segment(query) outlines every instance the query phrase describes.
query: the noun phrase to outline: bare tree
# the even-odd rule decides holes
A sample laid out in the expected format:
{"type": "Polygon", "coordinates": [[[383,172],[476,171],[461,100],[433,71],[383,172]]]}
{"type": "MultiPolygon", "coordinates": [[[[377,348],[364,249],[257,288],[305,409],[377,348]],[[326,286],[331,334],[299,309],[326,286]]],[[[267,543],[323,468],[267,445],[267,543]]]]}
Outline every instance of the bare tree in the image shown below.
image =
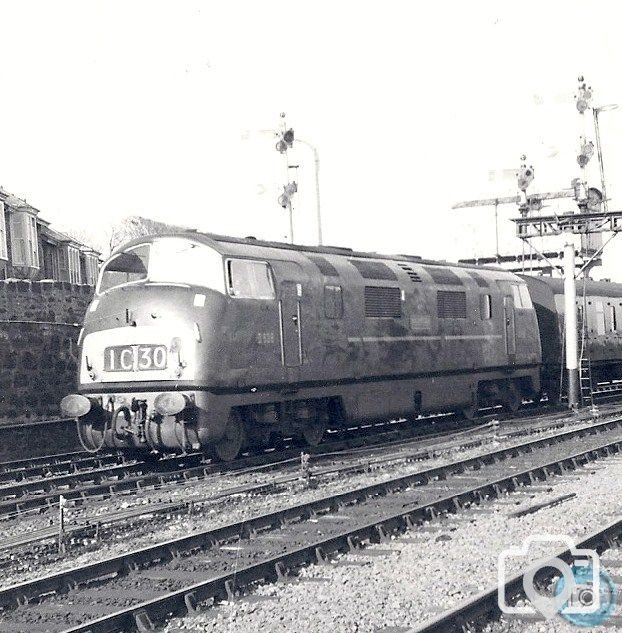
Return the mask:
{"type": "Polygon", "coordinates": [[[189,230],[189,227],[170,224],[139,216],[130,216],[125,218],[119,223],[113,226],[109,240],[110,251],[127,241],[141,237],[151,235],[155,235],[173,232],[183,232],[189,230]]]}

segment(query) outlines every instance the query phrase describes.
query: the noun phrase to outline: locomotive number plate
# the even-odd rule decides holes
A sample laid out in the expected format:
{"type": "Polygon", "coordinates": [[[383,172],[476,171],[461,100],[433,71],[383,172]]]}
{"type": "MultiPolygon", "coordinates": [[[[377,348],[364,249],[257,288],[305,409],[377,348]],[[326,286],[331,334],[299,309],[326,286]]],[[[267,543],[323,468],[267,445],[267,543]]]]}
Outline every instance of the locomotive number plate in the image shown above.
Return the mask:
{"type": "Polygon", "coordinates": [[[104,370],[111,372],[146,371],[161,370],[166,369],[167,363],[167,347],[163,345],[133,345],[129,346],[111,346],[104,349],[104,370]]]}

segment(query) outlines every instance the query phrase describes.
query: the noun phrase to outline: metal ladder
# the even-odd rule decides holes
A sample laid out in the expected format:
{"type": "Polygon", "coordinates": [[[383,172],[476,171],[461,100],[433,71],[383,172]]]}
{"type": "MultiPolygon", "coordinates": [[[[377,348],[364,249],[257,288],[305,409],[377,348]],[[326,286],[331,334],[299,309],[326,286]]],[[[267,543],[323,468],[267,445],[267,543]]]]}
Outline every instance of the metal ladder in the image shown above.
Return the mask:
{"type": "Polygon", "coordinates": [[[579,373],[579,379],[581,402],[582,406],[587,407],[594,408],[593,388],[592,380],[591,363],[589,355],[588,337],[587,328],[584,318],[584,308],[578,311],[577,319],[579,330],[581,343],[580,348],[579,373]]]}

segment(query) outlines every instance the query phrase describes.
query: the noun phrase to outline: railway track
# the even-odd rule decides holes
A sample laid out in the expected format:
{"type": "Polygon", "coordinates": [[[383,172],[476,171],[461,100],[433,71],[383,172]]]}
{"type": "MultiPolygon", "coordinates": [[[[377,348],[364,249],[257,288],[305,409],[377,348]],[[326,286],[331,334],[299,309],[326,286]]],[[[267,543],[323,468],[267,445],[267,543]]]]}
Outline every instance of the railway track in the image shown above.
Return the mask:
{"type": "Polygon", "coordinates": [[[0,590],[2,631],[55,631],[80,632],[152,630],[156,623],[174,614],[195,611],[203,605],[233,598],[256,583],[283,577],[301,565],[324,560],[338,552],[357,550],[367,543],[382,540],[392,533],[412,529],[441,513],[458,511],[463,506],[478,504],[524,486],[536,485],[555,474],[565,474],[592,460],[619,452],[622,444],[622,417],[586,427],[516,444],[482,455],[332,495],[141,549],[0,590]]]}
{"type": "Polygon", "coordinates": [[[3,464],[0,468],[0,487],[30,480],[45,479],[56,476],[67,475],[84,471],[102,469],[108,466],[120,465],[136,461],[119,453],[103,453],[99,455],[89,455],[81,453],[72,453],[55,456],[51,459],[41,458],[3,464]]]}
{"type": "MultiPolygon", "coordinates": [[[[78,451],[61,454],[28,458],[0,463],[0,497],[23,496],[36,487],[36,480],[46,480],[44,490],[54,487],[53,477],[61,477],[58,481],[59,487],[72,487],[72,473],[80,474],[75,478],[76,483],[85,478],[87,472],[94,472],[107,466],[141,463],[149,463],[148,469],[153,470],[156,462],[128,456],[115,451],[94,455],[78,451]],[[5,490],[14,484],[15,488],[5,490]]],[[[467,429],[493,418],[505,417],[501,411],[493,410],[483,414],[478,420],[467,422],[451,415],[433,416],[421,419],[420,423],[414,424],[403,420],[370,424],[350,429],[342,433],[348,437],[339,441],[332,439],[332,443],[325,442],[318,448],[294,445],[291,439],[281,451],[266,451],[261,454],[243,456],[233,464],[216,466],[212,464],[212,469],[221,471],[258,466],[263,460],[267,464],[278,460],[280,454],[284,460],[295,457],[299,448],[310,453],[325,452],[333,444],[335,451],[387,442],[391,434],[406,439],[429,434],[425,427],[430,426],[432,434],[448,432],[459,427],[467,429]]],[[[556,412],[565,417],[568,413],[565,408],[558,406],[537,407],[528,403],[514,419],[533,416],[549,415],[556,412]]],[[[50,421],[32,423],[33,428],[39,425],[48,428],[50,421]]],[[[197,461],[203,455],[197,454],[188,456],[197,461]]],[[[16,425],[20,429],[25,425],[16,425]]]]}
{"type": "MultiPolygon", "coordinates": [[[[300,448],[296,446],[282,451],[245,457],[228,464],[203,462],[203,454],[176,456],[150,463],[119,458],[119,463],[113,462],[118,456],[106,456],[111,465],[71,472],[43,478],[25,479],[0,486],[0,517],[9,518],[28,512],[43,511],[57,506],[60,495],[75,504],[85,503],[95,498],[106,498],[116,494],[148,488],[157,489],[189,480],[204,479],[212,475],[228,473],[241,473],[289,465],[295,471],[300,457],[300,448]]],[[[389,455],[387,461],[430,458],[433,454],[430,450],[440,437],[457,436],[454,447],[467,448],[479,445],[491,440],[491,436],[486,434],[464,437],[483,426],[484,417],[465,428],[463,421],[457,428],[455,419],[440,419],[435,426],[429,426],[427,430],[408,423],[391,423],[382,425],[383,431],[370,425],[371,439],[360,432],[347,439],[334,439],[314,448],[304,448],[318,459],[349,450],[370,451],[380,449],[395,451],[404,443],[417,442],[416,449],[404,457],[398,453],[389,455]]],[[[540,425],[536,423],[544,417],[539,411],[537,416],[506,421],[505,438],[560,428],[568,423],[568,412],[560,413],[558,418],[548,419],[540,425]],[[526,426],[528,420],[535,422],[535,426],[526,426]]],[[[590,417],[575,419],[576,424],[590,417]]],[[[443,442],[443,451],[451,447],[443,442]]],[[[93,528],[91,523],[86,532],[92,532],[93,528]]],[[[28,541],[18,538],[19,545],[28,541]]],[[[45,538],[49,530],[40,533],[45,538]]],[[[6,539],[7,545],[14,542],[10,539],[6,539]]]]}
{"type": "MultiPolygon", "coordinates": [[[[183,500],[168,499],[145,503],[138,502],[132,507],[115,512],[108,512],[103,516],[97,512],[74,516],[71,522],[66,519],[64,530],[65,542],[69,544],[91,538],[100,539],[113,532],[119,523],[133,523],[164,515],[200,515],[218,501],[238,495],[256,495],[280,491],[301,481],[301,471],[296,462],[288,462],[273,478],[259,482],[231,486],[218,491],[200,495],[187,494],[183,500]]],[[[490,442],[505,440],[530,433],[546,432],[558,427],[556,422],[506,432],[501,435],[491,433],[491,425],[485,425],[479,430],[484,432],[472,437],[473,431],[465,431],[458,435],[468,434],[469,438],[452,436],[443,441],[444,433],[415,442],[396,441],[383,445],[373,454],[366,450],[361,455],[356,451],[344,456],[336,456],[332,454],[319,454],[316,461],[309,468],[309,481],[316,485],[323,479],[335,479],[389,467],[393,465],[424,461],[456,448],[464,450],[490,442]],[[344,463],[322,466],[321,462],[327,459],[334,461],[335,456],[344,463]]],[[[5,551],[41,542],[55,540],[47,547],[50,551],[55,549],[58,536],[58,526],[54,524],[28,533],[5,537],[0,544],[0,549],[5,551]]]]}
{"type": "MultiPolygon", "coordinates": [[[[498,619],[501,615],[498,603],[499,586],[496,584],[488,589],[479,593],[467,600],[429,620],[410,629],[410,633],[462,633],[466,630],[482,630],[488,624],[498,619]]],[[[600,555],[601,564],[607,569],[608,565],[606,553],[613,548],[618,549],[617,545],[622,539],[622,517],[618,517],[601,529],[594,531],[574,544],[577,549],[587,549],[597,551],[600,555]]],[[[505,595],[512,604],[521,599],[525,599],[523,580],[530,567],[507,579],[504,585],[505,595]]],[[[555,578],[553,568],[543,564],[537,566],[542,570],[537,577],[542,586],[555,578]]],[[[560,549],[549,559],[558,558],[570,564],[573,559],[570,549],[560,549]]],[[[611,561],[614,569],[620,569],[620,558],[611,561]]],[[[619,625],[620,619],[614,616],[619,625]]],[[[607,627],[607,620],[603,625],[607,627]]]]}
{"type": "MultiPolygon", "coordinates": [[[[50,508],[57,504],[60,496],[78,503],[96,496],[103,497],[147,487],[160,487],[168,483],[212,475],[280,465],[289,460],[298,460],[302,447],[294,446],[283,450],[247,456],[228,464],[207,462],[201,453],[170,457],[154,462],[134,460],[115,455],[98,457],[78,455],[76,460],[61,459],[55,464],[35,464],[27,471],[20,468],[8,470],[0,475],[0,517],[8,517],[30,511],[50,508]]],[[[429,426],[427,430],[408,423],[388,423],[359,429],[344,439],[331,439],[317,447],[304,447],[305,451],[318,455],[360,448],[365,449],[380,445],[393,446],[397,443],[417,439],[430,440],[456,432],[455,419],[441,419],[433,426],[429,426]]],[[[480,421],[471,424],[470,429],[481,425],[480,421]]],[[[462,426],[459,431],[467,430],[462,426]]]]}

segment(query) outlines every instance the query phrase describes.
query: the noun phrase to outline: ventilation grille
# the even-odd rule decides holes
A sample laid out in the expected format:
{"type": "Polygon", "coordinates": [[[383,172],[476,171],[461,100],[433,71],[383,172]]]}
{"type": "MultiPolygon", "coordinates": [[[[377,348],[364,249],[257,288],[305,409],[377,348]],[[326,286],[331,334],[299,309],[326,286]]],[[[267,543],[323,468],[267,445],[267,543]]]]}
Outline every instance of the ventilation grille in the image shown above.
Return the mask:
{"type": "Polygon", "coordinates": [[[413,282],[421,282],[422,280],[418,273],[414,270],[407,264],[402,262],[398,262],[398,266],[407,273],[410,278],[413,282]]]}
{"type": "Polygon", "coordinates": [[[393,287],[384,287],[366,286],[364,290],[365,306],[365,317],[388,318],[397,318],[401,317],[401,289],[393,287]]]}
{"type": "Polygon", "coordinates": [[[438,312],[438,318],[466,318],[466,293],[459,291],[441,291],[439,290],[437,294],[438,312]]]}
{"type": "Polygon", "coordinates": [[[430,274],[433,279],[437,284],[450,285],[462,285],[462,282],[458,276],[452,271],[448,268],[436,268],[424,267],[425,271],[430,274]]]}
{"type": "Polygon", "coordinates": [[[469,271],[470,276],[474,279],[479,287],[487,288],[489,285],[487,281],[478,273],[469,271]]]}
{"type": "Polygon", "coordinates": [[[319,256],[308,256],[311,261],[315,264],[323,275],[328,276],[339,276],[338,272],[330,262],[324,258],[319,256]]]}
{"type": "Polygon", "coordinates": [[[385,264],[381,262],[355,259],[349,259],[348,261],[357,268],[363,278],[381,280],[397,280],[395,273],[385,264]]]}

